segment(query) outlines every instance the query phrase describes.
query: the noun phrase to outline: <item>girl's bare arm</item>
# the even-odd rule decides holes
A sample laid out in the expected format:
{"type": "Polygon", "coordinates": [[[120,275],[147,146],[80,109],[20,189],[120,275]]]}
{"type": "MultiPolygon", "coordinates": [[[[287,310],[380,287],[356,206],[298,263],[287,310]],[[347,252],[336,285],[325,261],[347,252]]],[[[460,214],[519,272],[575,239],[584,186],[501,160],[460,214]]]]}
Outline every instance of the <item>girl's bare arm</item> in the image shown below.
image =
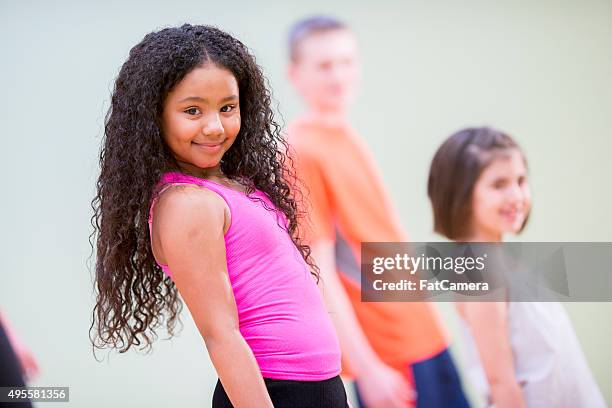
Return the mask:
{"type": "Polygon", "coordinates": [[[372,348],[356,317],[353,307],[336,271],[334,242],[323,240],[319,240],[311,245],[313,256],[319,267],[322,278],[318,285],[331,318],[337,332],[343,353],[350,363],[350,367],[357,377],[362,396],[368,407],[381,407],[390,408],[411,406],[414,395],[412,388],[403,375],[384,363],[372,348]]]}
{"type": "Polygon", "coordinates": [[[510,344],[507,323],[507,302],[464,302],[457,304],[457,308],[468,324],[475,341],[478,352],[484,368],[489,385],[493,404],[499,408],[520,408],[525,406],[521,390],[515,376],[512,350],[510,344]]]}
{"type": "Polygon", "coordinates": [[[160,198],[155,210],[153,236],[159,237],[160,261],[165,261],[173,275],[175,284],[188,307],[205,343],[213,364],[230,400],[235,407],[272,407],[272,403],[253,353],[239,331],[237,308],[227,271],[224,235],[226,224],[226,205],[222,198],[211,191],[195,187],[172,188],[160,198]]]}

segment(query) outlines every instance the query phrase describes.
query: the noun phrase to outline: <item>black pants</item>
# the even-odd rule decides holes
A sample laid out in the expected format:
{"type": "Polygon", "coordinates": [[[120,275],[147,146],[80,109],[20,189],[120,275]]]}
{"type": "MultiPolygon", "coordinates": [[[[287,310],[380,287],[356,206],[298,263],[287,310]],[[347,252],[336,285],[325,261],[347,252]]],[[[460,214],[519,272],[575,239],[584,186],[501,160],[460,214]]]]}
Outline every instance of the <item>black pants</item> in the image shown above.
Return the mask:
{"type": "MultiPolygon", "coordinates": [[[[25,385],[21,372],[20,365],[10,343],[6,333],[1,323],[0,324],[0,387],[24,387],[25,385]]],[[[25,402],[11,403],[0,403],[0,407],[4,404],[13,408],[33,408],[30,402],[26,400],[25,402]]]]}
{"type": "MultiPolygon", "coordinates": [[[[342,381],[338,375],[330,379],[321,381],[299,381],[264,379],[267,389],[275,408],[348,408],[347,397],[342,381]]],[[[220,381],[218,380],[214,391],[212,403],[212,408],[233,408],[233,407],[220,381]]]]}

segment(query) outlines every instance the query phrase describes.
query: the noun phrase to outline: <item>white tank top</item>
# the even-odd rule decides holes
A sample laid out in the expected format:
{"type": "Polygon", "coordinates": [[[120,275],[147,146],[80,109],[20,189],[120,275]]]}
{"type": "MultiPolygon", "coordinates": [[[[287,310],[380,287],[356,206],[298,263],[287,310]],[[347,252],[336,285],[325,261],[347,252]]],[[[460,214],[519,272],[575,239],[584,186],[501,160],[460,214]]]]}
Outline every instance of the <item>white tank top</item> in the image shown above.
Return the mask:
{"type": "MultiPolygon", "coordinates": [[[[527,408],[565,408],[574,408],[579,407],[598,408],[607,406],[588,366],[570,321],[562,305],[557,302],[508,302],[508,327],[516,377],[517,381],[521,387],[524,400],[527,408]]],[[[476,389],[486,400],[485,407],[492,407],[487,380],[472,336],[466,323],[460,318],[465,346],[466,375],[476,389]]]]}

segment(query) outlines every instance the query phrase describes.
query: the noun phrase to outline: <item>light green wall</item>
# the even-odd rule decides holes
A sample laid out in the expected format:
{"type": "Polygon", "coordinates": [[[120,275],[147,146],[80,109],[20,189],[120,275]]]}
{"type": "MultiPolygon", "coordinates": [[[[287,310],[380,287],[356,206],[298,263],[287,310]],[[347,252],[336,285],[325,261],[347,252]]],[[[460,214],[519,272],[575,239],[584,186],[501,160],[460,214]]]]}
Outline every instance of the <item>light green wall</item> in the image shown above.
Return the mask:
{"type": "MultiPolygon", "coordinates": [[[[151,356],[113,354],[101,364],[94,360],[87,337],[93,303],[91,277],[87,267],[90,207],[98,166],[96,160],[112,82],[131,47],[154,28],[186,22],[211,23],[232,32],[253,48],[271,83],[286,121],[298,114],[301,105],[284,78],[285,34],[293,20],[314,12],[327,12],[345,19],[357,32],[364,56],[364,83],[360,98],[353,110],[354,123],[372,149],[409,233],[414,240],[432,240],[430,208],[424,191],[429,162],[437,146],[451,132],[463,126],[489,124],[511,132],[523,146],[529,159],[535,205],[530,224],[521,239],[528,241],[612,241],[612,164],[609,159],[612,116],[612,5],[609,1],[501,2],[474,1],[406,2],[377,1],[368,3],[316,1],[224,2],[199,1],[83,2],[1,0],[0,5],[0,90],[0,125],[3,153],[0,165],[4,188],[0,214],[3,279],[0,289],[0,303],[38,357],[43,373],[33,386],[71,386],[71,407],[135,406],[173,406],[176,401],[208,407],[215,377],[201,339],[187,313],[183,335],[171,341],[158,341],[151,356]]],[[[592,369],[608,401],[612,402],[611,304],[567,304],[592,369]]],[[[449,305],[439,305],[450,327],[455,332],[454,315],[449,305]]]]}

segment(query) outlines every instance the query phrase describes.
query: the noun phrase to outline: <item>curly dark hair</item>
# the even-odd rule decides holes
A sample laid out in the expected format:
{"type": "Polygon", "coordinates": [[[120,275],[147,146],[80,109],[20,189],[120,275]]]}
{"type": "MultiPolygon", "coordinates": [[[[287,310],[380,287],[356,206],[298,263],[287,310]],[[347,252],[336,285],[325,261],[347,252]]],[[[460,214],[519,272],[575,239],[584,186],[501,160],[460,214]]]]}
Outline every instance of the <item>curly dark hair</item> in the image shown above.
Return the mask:
{"type": "Polygon", "coordinates": [[[297,218],[302,215],[298,210],[299,192],[294,191],[295,174],[287,145],[274,118],[268,84],[254,58],[245,45],[225,32],[210,26],[184,24],[180,27],[166,28],[146,35],[140,43],[133,47],[116,80],[109,110],[106,116],[103,140],[99,158],[101,170],[97,183],[97,193],[91,204],[94,211],[91,221],[94,230],[90,238],[97,237],[97,246],[95,268],[96,304],[93,310],[90,339],[94,348],[115,347],[122,353],[135,346],[150,350],[158,328],[164,323],[171,338],[174,334],[178,318],[183,306],[175,286],[156,263],[152,253],[148,225],[148,210],[157,184],[166,171],[181,171],[175,158],[163,139],[160,118],[166,96],[189,72],[203,64],[212,64],[231,71],[238,82],[241,114],[241,128],[234,143],[222,158],[221,170],[228,178],[240,181],[251,191],[256,188],[266,193],[272,202],[288,218],[287,230],[318,283],[319,273],[310,255],[310,247],[302,244],[299,236],[297,218]]]}

